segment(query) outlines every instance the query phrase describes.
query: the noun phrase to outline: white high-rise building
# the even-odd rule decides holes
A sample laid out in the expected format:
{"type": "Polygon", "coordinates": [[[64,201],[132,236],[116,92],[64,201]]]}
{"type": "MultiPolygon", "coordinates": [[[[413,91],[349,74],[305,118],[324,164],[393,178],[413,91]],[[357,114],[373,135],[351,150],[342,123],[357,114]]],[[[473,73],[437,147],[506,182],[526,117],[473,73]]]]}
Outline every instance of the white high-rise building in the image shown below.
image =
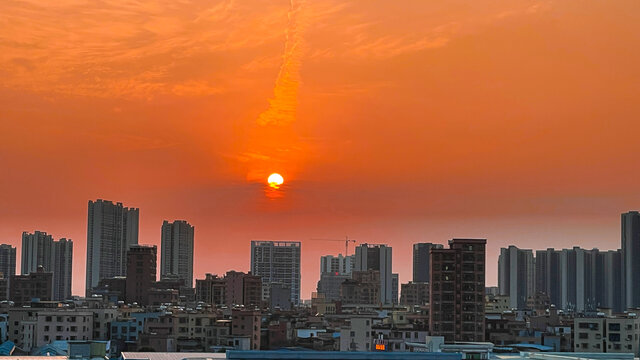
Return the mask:
{"type": "Polygon", "coordinates": [[[355,255],[345,256],[341,254],[336,256],[332,255],[321,256],[321,273],[331,273],[337,275],[349,275],[352,273],[355,262],[355,255]]]}
{"type": "Polygon", "coordinates": [[[300,304],[300,286],[301,278],[300,273],[301,243],[292,241],[251,241],[251,274],[262,277],[263,295],[263,300],[268,300],[270,293],[270,284],[279,283],[290,289],[291,293],[291,302],[295,305],[300,304]]]}
{"type": "Polygon", "coordinates": [[[392,257],[392,248],[386,245],[362,244],[356,247],[354,271],[361,271],[376,270],[380,272],[380,279],[381,283],[380,292],[380,301],[384,304],[393,304],[393,292],[392,257]]]}
{"type": "Polygon", "coordinates": [[[126,276],[126,255],[130,246],[138,244],[139,209],[124,207],[122,203],[115,203],[99,199],[95,201],[89,201],[88,208],[87,249],[86,282],[87,295],[96,286],[101,279],[119,276],[126,276]]]}
{"type": "Polygon", "coordinates": [[[511,309],[522,309],[526,308],[527,298],[535,294],[535,265],[533,251],[529,249],[520,249],[514,246],[510,246],[507,248],[502,248],[498,260],[498,285],[500,294],[509,296],[510,303],[509,305],[511,309]]]}
{"type": "Polygon", "coordinates": [[[33,233],[23,232],[22,239],[21,274],[24,275],[37,272],[38,267],[42,266],[45,272],[53,272],[53,300],[64,300],[71,297],[72,275],[73,241],[63,238],[58,241],[54,241],[52,236],[45,232],[37,231],[33,233]]]}
{"type": "Polygon", "coordinates": [[[186,286],[193,287],[194,239],[194,227],[184,220],[177,220],[171,223],[167,221],[163,222],[161,233],[161,278],[170,277],[177,277],[185,281],[186,286]]]}

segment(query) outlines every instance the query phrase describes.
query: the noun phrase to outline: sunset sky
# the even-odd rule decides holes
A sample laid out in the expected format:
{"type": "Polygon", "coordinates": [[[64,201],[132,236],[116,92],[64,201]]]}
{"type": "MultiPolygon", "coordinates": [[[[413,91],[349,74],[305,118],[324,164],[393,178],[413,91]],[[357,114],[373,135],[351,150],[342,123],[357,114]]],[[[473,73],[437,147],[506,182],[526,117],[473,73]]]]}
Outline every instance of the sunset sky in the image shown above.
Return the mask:
{"type": "Polygon", "coordinates": [[[20,246],[22,231],[39,230],[74,240],[74,294],[84,294],[87,201],[102,198],[140,208],[140,244],[159,244],[162,220],[185,219],[195,226],[195,277],[232,270],[249,271],[250,239],[302,240],[302,298],[310,298],[319,276],[319,256],[344,252],[344,243],[308,240],[312,238],[353,238],[359,241],[393,245],[393,263],[402,283],[411,280],[411,245],[416,242],[444,243],[452,237],[487,237],[487,285],[495,285],[498,249],[509,244],[530,248],[583,246],[607,249],[620,247],[620,212],[640,208],[640,2],[636,0],[523,1],[519,0],[382,1],[296,0],[292,11],[287,0],[91,0],[24,1],[0,1],[0,242],[20,246]],[[280,172],[286,180],[280,190],[266,190],[268,173],[280,172]]]}

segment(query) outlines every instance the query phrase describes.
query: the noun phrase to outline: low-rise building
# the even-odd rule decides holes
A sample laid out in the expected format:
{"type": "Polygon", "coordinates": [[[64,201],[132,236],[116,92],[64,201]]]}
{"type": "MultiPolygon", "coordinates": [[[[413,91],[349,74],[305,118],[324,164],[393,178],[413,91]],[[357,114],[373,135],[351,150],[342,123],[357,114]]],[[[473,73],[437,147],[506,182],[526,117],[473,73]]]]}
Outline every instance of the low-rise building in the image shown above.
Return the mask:
{"type": "Polygon", "coordinates": [[[636,313],[630,313],[617,315],[613,315],[600,312],[598,317],[583,317],[574,319],[574,352],[581,352],[625,353],[633,353],[638,357],[640,349],[640,319],[636,313]]]}

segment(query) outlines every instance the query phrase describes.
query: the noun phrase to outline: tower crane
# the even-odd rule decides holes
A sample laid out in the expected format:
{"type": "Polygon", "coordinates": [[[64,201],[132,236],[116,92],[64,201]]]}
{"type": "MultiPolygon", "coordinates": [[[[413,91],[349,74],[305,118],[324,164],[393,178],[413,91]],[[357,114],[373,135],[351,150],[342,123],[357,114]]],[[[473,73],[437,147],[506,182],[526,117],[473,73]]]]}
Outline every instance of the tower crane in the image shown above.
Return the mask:
{"type": "Polygon", "coordinates": [[[347,236],[346,235],[345,239],[321,238],[312,238],[309,240],[316,241],[331,241],[338,242],[336,241],[344,242],[345,244],[345,256],[348,256],[348,247],[350,242],[354,243],[355,245],[356,241],[355,239],[351,239],[347,236]]]}

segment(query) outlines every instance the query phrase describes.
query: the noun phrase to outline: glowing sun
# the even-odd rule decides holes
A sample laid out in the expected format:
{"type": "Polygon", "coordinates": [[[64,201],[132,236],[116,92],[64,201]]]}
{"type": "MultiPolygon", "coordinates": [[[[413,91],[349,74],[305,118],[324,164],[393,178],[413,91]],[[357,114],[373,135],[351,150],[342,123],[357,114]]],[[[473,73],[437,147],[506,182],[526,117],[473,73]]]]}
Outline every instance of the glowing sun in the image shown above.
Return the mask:
{"type": "Polygon", "coordinates": [[[268,178],[268,185],[273,188],[277,189],[283,184],[284,180],[282,176],[280,174],[276,173],[272,173],[268,178]]]}

